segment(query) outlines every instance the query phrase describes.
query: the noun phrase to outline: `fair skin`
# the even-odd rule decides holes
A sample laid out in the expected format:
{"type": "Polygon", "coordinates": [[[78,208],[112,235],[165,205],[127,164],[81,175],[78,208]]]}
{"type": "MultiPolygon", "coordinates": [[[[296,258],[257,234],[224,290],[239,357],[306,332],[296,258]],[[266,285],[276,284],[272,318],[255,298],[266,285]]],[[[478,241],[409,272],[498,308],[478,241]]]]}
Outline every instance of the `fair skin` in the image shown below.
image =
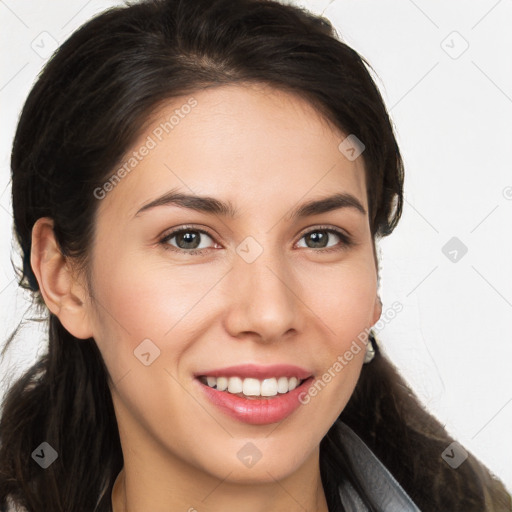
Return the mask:
{"type": "MultiPolygon", "coordinates": [[[[299,97],[264,86],[231,85],[202,90],[192,95],[198,103],[99,203],[90,263],[91,286],[58,251],[50,218],[39,219],[33,229],[32,265],[46,304],[70,333],[81,339],[94,338],[106,363],[125,461],[112,496],[114,512],[161,511],[219,512],[227,510],[262,511],[328,511],[319,471],[319,443],[349,401],[363,364],[364,348],[309,402],[278,423],[254,426],[226,415],[199,392],[195,371],[251,363],[266,365],[285,362],[306,368],[318,380],[359,335],[378,321],[382,308],[377,293],[377,273],[370,229],[363,158],[348,160],[337,147],[345,137],[299,97]],[[159,206],[135,215],[140,208],[171,189],[231,202],[239,214],[235,218],[169,205],[159,206]],[[350,206],[304,217],[290,218],[292,210],[309,200],[323,198],[336,192],[353,195],[366,212],[350,206]],[[203,254],[186,254],[192,250],[176,237],[159,244],[164,235],[185,225],[199,238],[203,254]],[[149,338],[161,353],[148,367],[133,355],[142,340],[149,338]],[[264,250],[250,264],[235,250],[249,236],[264,250]],[[252,468],[241,463],[236,453],[250,441],[262,455],[252,468]],[[327,227],[349,234],[354,244],[346,247],[338,235],[324,232],[327,227]],[[323,233],[324,245],[314,245],[323,233]],[[197,228],[207,230],[209,235],[197,234],[197,228]],[[320,253],[322,247],[339,249],[320,253]]],[[[130,152],[138,149],[161,123],[189,99],[189,95],[163,104],[130,152]]]]}

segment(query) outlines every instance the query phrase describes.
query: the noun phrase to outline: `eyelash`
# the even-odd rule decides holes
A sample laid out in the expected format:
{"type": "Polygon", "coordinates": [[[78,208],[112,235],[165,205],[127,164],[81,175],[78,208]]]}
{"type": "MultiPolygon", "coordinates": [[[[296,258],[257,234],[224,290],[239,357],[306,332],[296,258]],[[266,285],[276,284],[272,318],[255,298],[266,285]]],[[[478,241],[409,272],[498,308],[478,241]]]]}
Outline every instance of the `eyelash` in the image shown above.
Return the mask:
{"type": "MultiPolygon", "coordinates": [[[[159,240],[159,244],[161,244],[165,250],[170,250],[179,253],[190,255],[201,255],[212,248],[202,249],[194,249],[188,250],[175,247],[166,242],[173,238],[178,234],[190,231],[197,232],[205,234],[213,240],[215,239],[208,231],[191,226],[184,226],[171,232],[159,240]]],[[[356,244],[351,237],[340,230],[324,226],[319,226],[302,234],[300,238],[301,239],[307,235],[319,231],[323,231],[337,235],[341,240],[341,245],[322,249],[306,248],[316,252],[327,253],[340,251],[351,247],[356,244]]]]}

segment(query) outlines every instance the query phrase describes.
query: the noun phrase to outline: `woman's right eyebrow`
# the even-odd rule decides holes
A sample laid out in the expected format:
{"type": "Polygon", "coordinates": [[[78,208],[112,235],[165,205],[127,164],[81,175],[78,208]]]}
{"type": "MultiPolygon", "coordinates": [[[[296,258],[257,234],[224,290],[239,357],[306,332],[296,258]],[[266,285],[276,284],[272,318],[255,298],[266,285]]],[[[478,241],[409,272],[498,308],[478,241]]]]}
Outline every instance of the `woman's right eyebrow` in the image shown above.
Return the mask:
{"type": "MultiPolygon", "coordinates": [[[[225,217],[235,218],[240,214],[230,201],[224,201],[208,196],[204,196],[185,194],[177,191],[174,189],[142,206],[136,213],[133,218],[137,217],[151,209],[161,206],[176,206],[201,212],[224,216],[225,217]]],[[[359,199],[349,193],[336,193],[325,197],[310,200],[297,207],[287,215],[287,220],[292,220],[320,214],[344,208],[353,209],[366,216],[366,211],[359,199]]]]}
{"type": "Polygon", "coordinates": [[[230,201],[225,202],[209,196],[190,195],[179,192],[174,189],[146,204],[139,209],[133,217],[137,217],[141,214],[151,209],[161,206],[176,206],[191,209],[198,211],[227,217],[236,218],[238,213],[230,201]]]}

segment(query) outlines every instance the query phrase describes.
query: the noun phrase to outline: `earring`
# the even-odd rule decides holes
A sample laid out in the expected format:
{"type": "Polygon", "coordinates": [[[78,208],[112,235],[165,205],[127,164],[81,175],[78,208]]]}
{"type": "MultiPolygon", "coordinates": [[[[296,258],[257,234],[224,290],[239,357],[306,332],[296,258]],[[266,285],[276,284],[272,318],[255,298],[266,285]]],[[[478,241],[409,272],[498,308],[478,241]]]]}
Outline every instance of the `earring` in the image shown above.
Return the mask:
{"type": "Polygon", "coordinates": [[[376,340],[375,339],[373,335],[373,333],[370,333],[367,344],[366,345],[366,351],[364,360],[364,364],[370,363],[373,359],[375,355],[376,340]]]}

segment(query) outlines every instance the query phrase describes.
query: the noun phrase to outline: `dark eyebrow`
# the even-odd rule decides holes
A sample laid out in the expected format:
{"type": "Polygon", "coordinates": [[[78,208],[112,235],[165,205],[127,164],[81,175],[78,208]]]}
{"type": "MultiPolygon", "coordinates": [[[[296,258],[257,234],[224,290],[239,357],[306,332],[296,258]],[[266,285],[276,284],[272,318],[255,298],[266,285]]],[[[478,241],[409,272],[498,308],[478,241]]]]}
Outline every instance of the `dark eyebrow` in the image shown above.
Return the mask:
{"type": "Polygon", "coordinates": [[[364,215],[366,215],[366,211],[359,200],[354,195],[347,193],[337,193],[327,197],[306,202],[296,209],[291,212],[290,217],[292,219],[316,215],[342,208],[352,208],[364,215]]]}
{"type": "Polygon", "coordinates": [[[233,218],[237,215],[237,211],[230,202],[224,202],[208,196],[188,195],[172,190],[143,206],[138,210],[134,217],[148,210],[159,206],[172,205],[195,210],[201,212],[214,214],[233,218]]]}
{"type": "MultiPolygon", "coordinates": [[[[234,218],[239,214],[231,202],[224,202],[209,196],[205,196],[189,195],[173,191],[171,191],[154,200],[141,207],[134,216],[135,217],[148,210],[160,206],[169,205],[173,205],[194,210],[201,212],[219,215],[234,218]]],[[[324,213],[341,208],[352,208],[360,212],[361,214],[366,215],[366,211],[358,199],[350,193],[337,193],[324,198],[308,201],[292,211],[287,217],[291,220],[324,213]]]]}

